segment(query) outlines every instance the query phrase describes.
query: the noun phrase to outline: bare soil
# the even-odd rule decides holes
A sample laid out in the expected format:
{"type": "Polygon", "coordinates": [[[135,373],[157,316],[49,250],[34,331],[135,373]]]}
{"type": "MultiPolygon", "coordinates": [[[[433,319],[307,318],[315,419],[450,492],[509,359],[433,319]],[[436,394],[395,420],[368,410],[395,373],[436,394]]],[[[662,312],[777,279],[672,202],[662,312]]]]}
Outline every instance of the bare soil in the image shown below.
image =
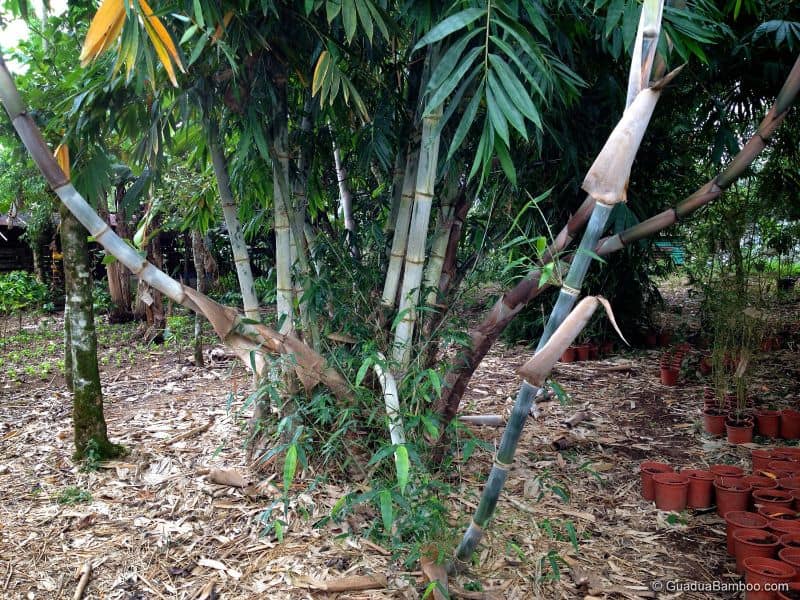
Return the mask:
{"type": "MultiPolygon", "coordinates": [[[[72,463],[70,401],[56,367],[61,351],[59,317],[23,321],[29,337],[13,342],[17,321],[4,324],[7,341],[0,352],[0,490],[0,598],[73,598],[81,568],[92,566],[83,598],[125,599],[202,598],[421,598],[426,585],[420,570],[406,570],[402,558],[363,537],[345,523],[313,527],[351,487],[345,482],[325,485],[295,498],[283,542],[264,532],[259,516],[281,498],[276,481],[250,470],[244,448],[246,411],[241,410],[250,382],[248,374],[217,346],[205,368],[192,366],[186,347],[139,347],[130,327],[101,327],[101,364],[110,437],[130,449],[130,455],[87,472],[72,463]],[[375,577],[380,589],[331,593],[319,589],[326,582],[354,576],[375,577]],[[213,483],[222,473],[243,478],[244,487],[213,483]]],[[[710,382],[696,371],[700,351],[692,350],[676,388],[662,387],[657,376],[660,350],[620,351],[601,360],[558,365],[553,377],[571,394],[569,403],[545,402],[540,417],[528,423],[498,511],[480,548],[477,568],[455,580],[452,595],[469,598],[740,598],[733,591],[669,591],[666,581],[721,587],[740,581],[725,551],[724,522],[711,511],[665,514],[640,498],[638,464],[644,460],[663,460],[681,469],[723,462],[750,467],[750,450],[771,440],[736,447],[701,433],[702,391],[710,382]],[[582,409],[590,418],[569,431],[560,423],[582,409]],[[550,444],[567,435],[571,446],[557,453],[550,444]]],[[[515,371],[530,354],[529,348],[498,345],[476,373],[465,401],[464,414],[508,414],[518,383],[515,371]]],[[[799,405],[799,351],[795,340],[779,351],[757,356],[751,389],[756,400],[779,407],[799,405]]],[[[479,449],[454,475],[455,492],[448,500],[456,527],[467,523],[491,464],[491,453],[479,449]]],[[[663,317],[678,332],[697,331],[695,300],[676,290],[666,294],[671,307],[663,317]]],[[[800,320],[799,303],[778,306],[774,316],[785,324],[800,320]]],[[[493,446],[499,441],[501,429],[475,426],[474,433],[493,446]]]]}

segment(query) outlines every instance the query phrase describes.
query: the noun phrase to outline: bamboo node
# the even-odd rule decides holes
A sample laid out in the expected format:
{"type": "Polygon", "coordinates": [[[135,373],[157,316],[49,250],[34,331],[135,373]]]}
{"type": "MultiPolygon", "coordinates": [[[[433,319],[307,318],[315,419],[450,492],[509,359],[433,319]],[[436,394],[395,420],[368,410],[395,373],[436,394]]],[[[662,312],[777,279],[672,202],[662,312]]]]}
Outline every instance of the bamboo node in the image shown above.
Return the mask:
{"type": "Polygon", "coordinates": [[[99,232],[94,235],[94,238],[98,241],[111,229],[110,225],[104,221],[103,226],[99,232]]]}
{"type": "Polygon", "coordinates": [[[579,297],[581,293],[581,290],[579,289],[574,288],[565,284],[562,284],[561,289],[561,290],[570,295],[574,297],[579,297]]]}
{"type": "Polygon", "coordinates": [[[470,528],[476,530],[476,532],[482,536],[483,534],[483,528],[480,526],[472,519],[470,524],[470,528]]]}
{"type": "Polygon", "coordinates": [[[435,194],[425,192],[420,190],[416,190],[418,191],[415,191],[415,196],[420,196],[426,198],[433,198],[435,194]]]}
{"type": "Polygon", "coordinates": [[[513,466],[513,462],[509,463],[505,463],[500,460],[496,454],[494,458],[493,464],[497,469],[508,472],[511,468],[513,466]]]}

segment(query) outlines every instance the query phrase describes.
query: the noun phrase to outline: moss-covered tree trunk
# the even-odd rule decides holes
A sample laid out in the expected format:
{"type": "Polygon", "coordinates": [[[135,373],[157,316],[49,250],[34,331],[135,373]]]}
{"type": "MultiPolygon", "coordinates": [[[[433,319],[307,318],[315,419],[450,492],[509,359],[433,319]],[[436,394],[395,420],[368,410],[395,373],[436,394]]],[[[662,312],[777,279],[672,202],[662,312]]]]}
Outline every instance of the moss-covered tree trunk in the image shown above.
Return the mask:
{"type": "Polygon", "coordinates": [[[96,458],[106,458],[120,455],[121,447],[109,441],[103,411],[103,402],[97,360],[97,346],[93,312],[92,281],[88,250],[87,231],[72,214],[62,204],[61,211],[61,239],[64,263],[66,305],[65,316],[65,351],[71,371],[67,378],[72,381],[74,439],[75,447],[74,460],[84,459],[90,447],[96,458]]]}

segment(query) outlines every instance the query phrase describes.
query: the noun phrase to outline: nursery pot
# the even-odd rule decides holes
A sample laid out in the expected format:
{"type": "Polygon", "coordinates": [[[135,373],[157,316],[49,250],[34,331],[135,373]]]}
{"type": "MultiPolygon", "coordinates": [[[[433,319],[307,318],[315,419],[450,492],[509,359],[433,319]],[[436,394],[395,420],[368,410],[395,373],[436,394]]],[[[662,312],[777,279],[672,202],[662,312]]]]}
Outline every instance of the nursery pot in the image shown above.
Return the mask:
{"type": "Polygon", "coordinates": [[[711,435],[717,437],[722,436],[725,432],[725,423],[726,417],[724,414],[713,408],[707,408],[703,413],[705,431],[711,435]]]}
{"type": "Polygon", "coordinates": [[[655,502],[657,509],[665,511],[680,511],[686,509],[689,483],[689,478],[686,474],[671,472],[662,472],[653,475],[653,481],[655,492],[655,502]]]}
{"type": "Polygon", "coordinates": [[[785,533],[779,536],[779,543],[782,548],[795,548],[800,550],[800,531],[797,532],[785,533]]]}
{"type": "Polygon", "coordinates": [[[779,548],[779,541],[777,536],[767,530],[759,529],[740,528],[733,533],[736,562],[736,571],[740,574],[744,573],[744,560],[751,557],[755,557],[772,558],[776,556],[779,548]]]}
{"type": "Polygon", "coordinates": [[[599,349],[597,344],[593,342],[588,344],[589,348],[589,360],[597,360],[599,357],[599,349]]]}
{"type": "Polygon", "coordinates": [[[796,573],[793,581],[800,581],[800,547],[786,547],[779,549],[778,556],[780,560],[795,569],[796,573]]]}
{"type": "Polygon", "coordinates": [[[789,583],[796,577],[797,573],[795,569],[789,565],[775,559],[757,556],[751,556],[743,561],[746,584],[754,589],[746,591],[745,600],[773,600],[777,598],[778,591],[774,591],[774,584],[789,583]],[[765,588],[765,584],[771,584],[770,588],[765,588]]]}
{"type": "Polygon", "coordinates": [[[716,481],[723,477],[727,480],[744,478],[744,470],[740,467],[733,465],[721,464],[711,465],[709,470],[715,477],[715,481],[716,481]]]}
{"type": "Polygon", "coordinates": [[[800,462],[796,462],[794,459],[790,460],[783,460],[780,459],[776,460],[772,460],[768,462],[768,470],[775,472],[782,471],[800,475],[800,462]]]}
{"type": "Polygon", "coordinates": [[[755,449],[751,451],[752,469],[754,473],[764,470],[767,470],[769,462],[773,459],[772,451],[767,449],[755,449]]]}
{"type": "Polygon", "coordinates": [[[681,473],[688,475],[689,483],[687,495],[687,507],[699,509],[707,508],[713,505],[713,484],[714,476],[710,471],[698,470],[683,470],[681,473]]]}
{"type": "Polygon", "coordinates": [[[725,423],[727,435],[727,441],[732,444],[740,444],[752,442],[753,436],[753,430],[754,426],[752,420],[739,420],[729,417],[725,423]]]}
{"type": "Polygon", "coordinates": [[[589,360],[590,356],[590,348],[588,344],[583,344],[576,347],[577,360],[581,361],[585,361],[589,360]]]}
{"type": "Polygon", "coordinates": [[[611,341],[604,341],[599,345],[599,350],[601,355],[606,356],[612,354],[614,347],[614,343],[611,341]]]}
{"type": "Polygon", "coordinates": [[[640,467],[641,483],[641,489],[642,497],[649,502],[655,500],[655,491],[653,483],[653,475],[657,473],[673,472],[673,468],[669,464],[657,462],[650,461],[641,463],[640,467]]]}
{"type": "Polygon", "coordinates": [[[800,600],[800,582],[796,581],[788,583],[788,588],[781,590],[777,592],[776,600],[800,600]]]}
{"type": "Polygon", "coordinates": [[[773,489],[778,488],[778,482],[770,477],[754,475],[743,477],[743,481],[750,483],[754,491],[758,489],[773,489]]]}
{"type": "Polygon", "coordinates": [[[780,429],[781,437],[785,439],[796,439],[800,438],[800,411],[789,409],[785,409],[781,411],[780,424],[780,429]]]}
{"type": "Polygon", "coordinates": [[[733,534],[740,529],[767,529],[769,522],[767,518],[755,513],[744,511],[730,511],[724,515],[726,526],[726,539],[727,551],[729,555],[735,556],[735,544],[733,534]]]}
{"type": "Polygon", "coordinates": [[[574,362],[576,357],[576,350],[574,346],[569,346],[563,353],[560,360],[565,363],[574,362]]]}
{"type": "Polygon", "coordinates": [[[731,511],[747,511],[752,487],[740,479],[720,478],[714,482],[717,506],[717,514],[722,516],[731,511]]]}
{"type": "Polygon", "coordinates": [[[660,370],[660,378],[662,385],[669,386],[676,386],[678,381],[679,373],[679,369],[672,366],[662,366],[660,370]]]}
{"type": "Polygon", "coordinates": [[[784,477],[777,480],[777,484],[780,489],[790,490],[788,491],[800,490],[800,476],[794,475],[789,477],[784,477]]]}
{"type": "Polygon", "coordinates": [[[780,411],[763,409],[755,412],[757,434],[771,438],[776,438],[780,436],[780,411]]]}
{"type": "Polygon", "coordinates": [[[753,500],[755,505],[763,507],[768,510],[788,509],[792,507],[794,500],[793,494],[789,491],[776,489],[758,489],[753,492],[753,500]]]}

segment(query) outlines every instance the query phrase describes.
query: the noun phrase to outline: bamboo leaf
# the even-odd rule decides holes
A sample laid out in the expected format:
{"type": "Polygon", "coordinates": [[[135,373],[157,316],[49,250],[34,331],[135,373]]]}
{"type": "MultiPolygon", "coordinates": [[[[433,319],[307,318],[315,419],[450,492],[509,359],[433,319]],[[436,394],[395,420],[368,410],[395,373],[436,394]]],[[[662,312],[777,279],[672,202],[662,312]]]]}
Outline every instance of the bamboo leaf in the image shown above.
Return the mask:
{"type": "Polygon", "coordinates": [[[484,126],[480,137],[473,164],[468,177],[469,180],[477,173],[478,168],[482,166],[484,153],[484,148],[493,146],[490,139],[491,133],[488,118],[484,120],[484,126]]]}
{"type": "Polygon", "coordinates": [[[384,39],[388,40],[390,37],[387,26],[383,17],[377,8],[371,0],[365,0],[368,8],[377,26],[384,38],[384,39]]]}
{"type": "Polygon", "coordinates": [[[623,12],[625,7],[624,0],[612,0],[607,12],[604,28],[604,35],[607,39],[614,30],[615,30],[620,19],[623,15],[623,12]]]}
{"type": "Polygon", "coordinates": [[[458,41],[449,48],[439,61],[429,78],[426,88],[426,92],[430,92],[440,87],[454,69],[466,46],[477,34],[482,32],[479,30],[475,30],[458,41]]]}
{"type": "Polygon", "coordinates": [[[449,160],[460,146],[466,136],[474,121],[483,95],[483,83],[481,83],[474,93],[473,97],[467,106],[462,116],[461,121],[454,134],[448,153],[447,159],[449,160]]]}
{"type": "Polygon", "coordinates": [[[194,14],[197,25],[201,28],[205,29],[205,22],[200,0],[193,0],[193,4],[194,14]]]}
{"type": "Polygon", "coordinates": [[[476,47],[466,54],[463,60],[448,78],[436,91],[429,100],[426,107],[425,114],[429,116],[438,106],[442,104],[449,94],[453,91],[460,81],[482,51],[482,47],[476,47]]]}
{"type": "Polygon", "coordinates": [[[491,86],[488,86],[486,91],[487,97],[487,112],[492,126],[507,147],[509,143],[509,134],[508,125],[499,105],[494,96],[491,86]]]}
{"type": "Polygon", "coordinates": [[[417,42],[412,51],[415,51],[427,45],[438,41],[470,24],[485,14],[485,10],[481,8],[469,8],[449,17],[434,27],[421,39],[417,42]]]}
{"type": "Polygon", "coordinates": [[[373,22],[369,11],[364,0],[355,0],[355,4],[359,20],[366,35],[369,41],[372,42],[373,38],[373,22]]]}
{"type": "Polygon", "coordinates": [[[396,468],[398,483],[401,493],[404,494],[409,480],[409,476],[410,464],[408,451],[405,445],[399,445],[395,452],[396,468]]]}
{"type": "Polygon", "coordinates": [[[342,7],[341,0],[333,1],[329,0],[326,3],[326,16],[329,26],[340,12],[342,7]]]}
{"type": "Polygon", "coordinates": [[[342,17],[346,38],[348,43],[352,42],[357,26],[357,17],[355,4],[353,0],[345,0],[342,4],[342,17]]]}
{"type": "Polygon", "coordinates": [[[327,50],[324,50],[319,57],[312,78],[312,96],[316,96],[326,78],[328,69],[329,69],[331,62],[330,56],[327,50]]]}
{"type": "Polygon", "coordinates": [[[459,87],[447,103],[447,107],[440,120],[435,131],[435,135],[439,135],[455,112],[461,104],[461,101],[466,92],[474,82],[481,70],[476,68],[472,72],[468,77],[463,80],[459,87]]]}
{"type": "Polygon", "coordinates": [[[384,530],[387,535],[391,535],[393,522],[393,510],[391,494],[389,490],[383,489],[379,495],[379,501],[381,514],[384,530]]]}
{"type": "Polygon", "coordinates": [[[538,111],[524,88],[517,77],[511,69],[509,65],[498,56],[490,53],[489,60],[493,68],[497,71],[498,79],[502,82],[507,94],[518,110],[534,123],[540,130],[542,126],[541,118],[538,111]]]}
{"type": "Polygon", "coordinates": [[[373,357],[369,356],[364,360],[357,373],[356,377],[354,382],[355,386],[359,386],[365,377],[368,370],[374,361],[373,357]]]}
{"type": "Polygon", "coordinates": [[[502,140],[496,139],[495,142],[494,148],[504,172],[511,183],[516,188],[517,186],[516,171],[508,150],[505,144],[502,140]]]}
{"type": "Polygon", "coordinates": [[[297,466],[297,445],[293,443],[287,449],[283,470],[283,480],[284,492],[288,493],[295,475],[297,466]]]}
{"type": "Polygon", "coordinates": [[[527,141],[528,137],[523,116],[512,104],[505,91],[492,70],[488,72],[488,80],[489,88],[492,92],[502,112],[506,118],[511,124],[523,137],[527,141]]]}

